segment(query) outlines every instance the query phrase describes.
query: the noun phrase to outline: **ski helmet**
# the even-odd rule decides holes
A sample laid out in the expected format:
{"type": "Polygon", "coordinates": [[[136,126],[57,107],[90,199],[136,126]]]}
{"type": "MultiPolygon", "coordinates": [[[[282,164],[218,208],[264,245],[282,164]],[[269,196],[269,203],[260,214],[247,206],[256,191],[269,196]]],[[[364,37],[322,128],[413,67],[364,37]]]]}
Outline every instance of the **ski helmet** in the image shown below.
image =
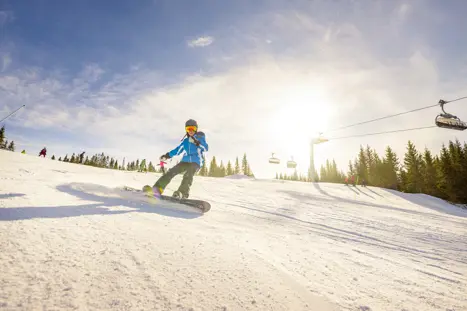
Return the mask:
{"type": "Polygon", "coordinates": [[[186,121],[185,126],[185,127],[190,126],[194,126],[198,127],[198,125],[196,121],[192,119],[190,119],[186,121]]]}

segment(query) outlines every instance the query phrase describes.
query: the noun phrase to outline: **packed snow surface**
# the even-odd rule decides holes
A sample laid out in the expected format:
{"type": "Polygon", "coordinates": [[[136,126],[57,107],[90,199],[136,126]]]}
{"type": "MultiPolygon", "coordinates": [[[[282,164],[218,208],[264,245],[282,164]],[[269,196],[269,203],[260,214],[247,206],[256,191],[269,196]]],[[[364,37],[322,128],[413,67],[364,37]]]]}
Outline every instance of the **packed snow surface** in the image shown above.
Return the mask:
{"type": "MultiPolygon", "coordinates": [[[[315,310],[319,311],[334,310],[424,310],[467,310],[467,212],[435,198],[417,194],[409,195],[377,188],[350,187],[336,184],[287,182],[267,180],[195,177],[191,197],[209,200],[212,204],[212,210],[205,214],[166,202],[152,204],[117,188],[126,185],[139,188],[146,184],[153,184],[159,175],[94,168],[0,150],[0,310],[315,310]]],[[[181,177],[177,177],[169,186],[169,194],[178,187],[181,177]]]]}

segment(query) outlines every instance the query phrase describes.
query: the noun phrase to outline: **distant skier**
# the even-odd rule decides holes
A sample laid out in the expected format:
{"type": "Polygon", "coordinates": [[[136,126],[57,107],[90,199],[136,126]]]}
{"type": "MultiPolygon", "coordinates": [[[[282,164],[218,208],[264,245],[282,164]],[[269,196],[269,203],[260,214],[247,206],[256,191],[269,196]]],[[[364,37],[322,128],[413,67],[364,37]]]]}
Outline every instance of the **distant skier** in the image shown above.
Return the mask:
{"type": "Polygon", "coordinates": [[[184,154],[182,159],[178,164],[171,168],[162,176],[156,182],[153,187],[154,195],[156,196],[160,195],[175,176],[181,173],[184,173],[182,181],[177,191],[174,192],[172,196],[178,198],[188,198],[194,175],[199,170],[202,165],[203,157],[204,152],[208,151],[208,145],[206,141],[205,134],[202,132],[198,131],[198,123],[194,120],[191,119],[185,122],[185,129],[186,133],[180,144],[174,149],[161,156],[159,160],[163,161],[169,159],[177,155],[184,154]]]}
{"type": "Polygon", "coordinates": [[[82,165],[84,158],[85,152],[83,151],[79,156],[79,163],[81,163],[82,165]]]}
{"type": "Polygon", "coordinates": [[[160,166],[162,174],[165,174],[165,164],[167,164],[167,163],[161,160],[160,159],[160,163],[157,165],[160,166]]]}
{"type": "Polygon", "coordinates": [[[45,158],[46,156],[47,150],[45,146],[40,152],[39,155],[39,157],[42,156],[45,158]]]}

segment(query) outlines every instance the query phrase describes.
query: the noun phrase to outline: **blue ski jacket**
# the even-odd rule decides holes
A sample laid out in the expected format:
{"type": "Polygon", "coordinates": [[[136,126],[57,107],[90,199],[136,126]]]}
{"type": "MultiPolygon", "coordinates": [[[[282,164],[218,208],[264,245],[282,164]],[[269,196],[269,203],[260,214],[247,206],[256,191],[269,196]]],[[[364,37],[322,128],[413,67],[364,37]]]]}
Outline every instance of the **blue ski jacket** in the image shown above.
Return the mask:
{"type": "Polygon", "coordinates": [[[194,136],[197,142],[189,137],[184,138],[178,146],[172,150],[168,152],[170,158],[177,155],[183,154],[183,158],[182,158],[181,162],[197,163],[200,168],[203,164],[203,153],[208,151],[209,146],[206,141],[205,134],[202,132],[197,132],[194,136]]]}

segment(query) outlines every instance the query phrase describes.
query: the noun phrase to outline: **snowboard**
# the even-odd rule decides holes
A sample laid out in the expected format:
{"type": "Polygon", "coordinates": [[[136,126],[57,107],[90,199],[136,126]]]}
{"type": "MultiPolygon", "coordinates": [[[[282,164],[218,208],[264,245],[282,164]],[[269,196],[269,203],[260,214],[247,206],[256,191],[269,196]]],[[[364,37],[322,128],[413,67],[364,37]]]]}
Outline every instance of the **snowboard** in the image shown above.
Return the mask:
{"type": "Polygon", "coordinates": [[[132,187],[124,186],[123,188],[124,190],[139,193],[150,198],[158,199],[168,201],[175,203],[181,204],[197,208],[198,209],[204,213],[208,212],[211,208],[211,204],[205,200],[176,198],[171,196],[163,195],[157,196],[157,197],[143,190],[147,188],[148,187],[152,189],[153,188],[147,185],[141,189],[137,189],[132,187]]]}

